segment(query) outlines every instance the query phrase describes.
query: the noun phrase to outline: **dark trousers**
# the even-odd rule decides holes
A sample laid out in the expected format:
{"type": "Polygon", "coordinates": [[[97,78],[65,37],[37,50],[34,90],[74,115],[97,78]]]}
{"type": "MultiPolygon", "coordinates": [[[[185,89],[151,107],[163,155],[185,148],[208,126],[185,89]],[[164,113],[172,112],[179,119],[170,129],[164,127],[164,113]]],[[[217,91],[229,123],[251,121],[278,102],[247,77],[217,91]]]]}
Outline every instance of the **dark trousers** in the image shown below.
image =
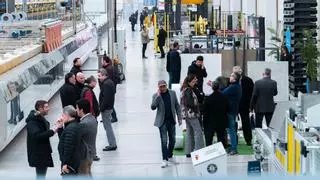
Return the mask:
{"type": "Polygon", "coordinates": [[[142,49],[142,57],[146,57],[145,54],[147,47],[147,43],[144,43],[142,49]]]}
{"type": "Polygon", "coordinates": [[[262,128],[262,125],[263,117],[265,117],[267,125],[268,128],[269,126],[270,125],[273,114],[273,112],[268,112],[266,113],[256,113],[256,127],[258,128],[262,128]]]}
{"type": "Polygon", "coordinates": [[[160,46],[159,47],[161,54],[161,58],[164,58],[165,56],[165,54],[163,46],[162,45],[160,46]]]}
{"type": "Polygon", "coordinates": [[[132,31],[135,31],[135,24],[133,23],[131,23],[131,27],[132,31]]]}
{"type": "Polygon", "coordinates": [[[244,110],[239,112],[241,119],[242,124],[242,128],[245,140],[247,144],[251,144],[252,140],[252,129],[250,120],[249,115],[249,110],[244,110]]]}
{"type": "Polygon", "coordinates": [[[111,115],[112,115],[112,122],[117,122],[118,121],[117,116],[115,109],[114,107],[113,110],[113,111],[111,115]]]}
{"type": "Polygon", "coordinates": [[[35,168],[36,170],[36,175],[37,179],[45,179],[47,172],[47,167],[37,167],[35,168]]]}
{"type": "Polygon", "coordinates": [[[226,140],[225,141],[226,130],[224,128],[218,129],[211,128],[209,129],[205,129],[204,132],[206,144],[206,146],[209,146],[213,144],[213,137],[215,132],[217,134],[217,138],[218,142],[220,142],[225,146],[223,147],[227,147],[226,140]]]}
{"type": "Polygon", "coordinates": [[[170,73],[169,74],[169,89],[171,89],[173,83],[174,84],[179,84],[180,82],[180,72],[176,73],[178,72],[172,72],[170,73]]]}
{"type": "Polygon", "coordinates": [[[167,160],[173,156],[173,152],[175,144],[175,138],[176,132],[175,125],[174,123],[166,122],[159,128],[161,141],[162,156],[163,160],[167,160]],[[169,143],[168,141],[169,139],[169,143]]]}

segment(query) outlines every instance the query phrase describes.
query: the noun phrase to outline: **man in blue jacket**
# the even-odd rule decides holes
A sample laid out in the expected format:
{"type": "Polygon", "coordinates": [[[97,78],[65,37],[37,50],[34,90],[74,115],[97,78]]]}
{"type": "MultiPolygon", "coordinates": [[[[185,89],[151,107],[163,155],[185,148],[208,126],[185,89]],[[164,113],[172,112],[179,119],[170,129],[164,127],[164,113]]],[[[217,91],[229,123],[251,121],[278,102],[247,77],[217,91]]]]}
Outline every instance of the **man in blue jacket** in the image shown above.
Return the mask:
{"type": "Polygon", "coordinates": [[[229,134],[231,142],[231,146],[230,150],[229,155],[236,155],[238,154],[237,149],[237,138],[236,123],[236,119],[238,112],[240,102],[242,94],[242,90],[240,84],[239,85],[240,78],[240,74],[235,72],[231,74],[230,79],[230,83],[229,87],[224,90],[223,94],[227,96],[229,104],[228,119],[229,134]]]}

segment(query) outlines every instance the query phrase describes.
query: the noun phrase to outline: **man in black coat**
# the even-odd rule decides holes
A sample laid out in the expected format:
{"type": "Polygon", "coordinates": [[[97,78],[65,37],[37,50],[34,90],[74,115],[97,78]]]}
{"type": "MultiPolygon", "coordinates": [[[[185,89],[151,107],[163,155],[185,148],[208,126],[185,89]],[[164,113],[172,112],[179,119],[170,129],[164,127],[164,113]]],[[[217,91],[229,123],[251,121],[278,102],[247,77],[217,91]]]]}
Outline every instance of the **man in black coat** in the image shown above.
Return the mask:
{"type": "Polygon", "coordinates": [[[65,76],[65,84],[61,87],[60,92],[60,96],[62,104],[62,107],[68,106],[69,105],[76,106],[77,97],[75,85],[76,81],[75,76],[73,73],[67,73],[65,76]]]}
{"type": "Polygon", "coordinates": [[[252,129],[249,115],[250,111],[250,104],[253,90],[254,84],[252,79],[242,74],[242,70],[241,67],[237,66],[233,67],[233,73],[239,73],[241,76],[240,83],[242,90],[242,94],[240,103],[239,108],[239,112],[241,119],[243,134],[246,142],[248,146],[251,146],[252,140],[252,129]]]}
{"type": "Polygon", "coordinates": [[[256,115],[256,127],[258,128],[262,128],[262,125],[263,117],[265,117],[268,128],[269,127],[275,108],[274,95],[275,97],[278,93],[277,86],[277,82],[271,79],[271,69],[267,68],[266,67],[264,74],[263,73],[263,78],[255,82],[251,103],[250,107],[252,111],[253,109],[256,115]]]}
{"type": "Polygon", "coordinates": [[[80,72],[76,74],[76,82],[75,86],[76,94],[76,99],[77,101],[81,99],[81,94],[83,89],[85,85],[85,75],[81,72],[80,72]]]}
{"type": "Polygon", "coordinates": [[[35,105],[35,110],[32,110],[26,120],[27,126],[27,150],[29,166],[31,167],[35,167],[37,176],[39,178],[44,178],[46,175],[48,167],[52,167],[54,166],[52,158],[52,150],[49,138],[52,137],[62,125],[61,123],[56,125],[51,131],[50,128],[50,124],[45,118],[49,111],[49,107],[48,102],[42,100],[38,100],[35,105]]]}
{"type": "Polygon", "coordinates": [[[75,58],[73,61],[73,66],[70,72],[74,74],[75,75],[80,72],[82,72],[81,66],[82,67],[81,59],[79,58],[75,58]]]}
{"type": "Polygon", "coordinates": [[[76,119],[77,114],[75,108],[70,105],[63,108],[63,116],[62,114],[61,120],[64,124],[64,128],[61,133],[58,148],[61,164],[61,171],[63,175],[73,175],[78,174],[78,170],[80,163],[82,152],[85,152],[80,145],[80,142],[81,138],[77,135],[79,134],[78,129],[78,122],[76,119]]]}
{"type": "MultiPolygon", "coordinates": [[[[112,63],[112,61],[109,57],[105,55],[102,60],[102,67],[107,71],[109,79],[111,79],[113,82],[115,86],[115,90],[116,90],[117,84],[117,78],[115,73],[115,69],[112,63]]],[[[117,116],[115,109],[116,108],[113,108],[112,117],[112,122],[116,122],[118,121],[117,116]]]]}
{"type": "Polygon", "coordinates": [[[163,47],[165,46],[165,42],[167,37],[167,32],[162,28],[164,27],[160,27],[159,33],[157,37],[158,37],[158,45],[161,53],[161,57],[159,58],[165,58],[165,53],[163,47]]]}
{"type": "Polygon", "coordinates": [[[219,142],[223,143],[224,147],[227,147],[225,136],[226,132],[226,128],[228,127],[228,100],[226,96],[222,94],[219,90],[220,86],[219,82],[216,81],[212,83],[212,85],[213,93],[205,99],[204,103],[203,114],[203,124],[206,143],[206,147],[212,145],[214,133],[218,134],[217,135],[218,142],[219,142]]]}
{"type": "Polygon", "coordinates": [[[198,89],[202,92],[203,92],[203,82],[205,77],[206,79],[207,75],[206,69],[203,62],[204,60],[203,56],[198,56],[196,60],[192,62],[192,63],[188,68],[188,75],[193,74],[197,76],[198,81],[196,85],[198,89]]]}
{"type": "Polygon", "coordinates": [[[137,24],[137,21],[136,14],[132,13],[130,17],[129,18],[130,24],[131,22],[131,27],[132,31],[135,31],[135,24],[137,24]]]}
{"type": "Polygon", "coordinates": [[[117,147],[116,141],[111,121],[112,121],[112,115],[115,99],[115,92],[116,94],[115,86],[114,82],[109,78],[109,76],[108,72],[104,69],[100,69],[98,73],[98,79],[99,79],[101,83],[99,99],[100,109],[104,126],[108,140],[108,142],[109,146],[107,146],[102,150],[105,151],[114,151],[118,148],[117,147]]]}
{"type": "Polygon", "coordinates": [[[174,42],[173,47],[170,51],[167,56],[167,60],[166,69],[169,74],[169,89],[171,89],[171,85],[174,84],[178,84],[180,83],[181,67],[181,59],[179,51],[178,53],[179,48],[179,44],[178,42],[174,42]]]}

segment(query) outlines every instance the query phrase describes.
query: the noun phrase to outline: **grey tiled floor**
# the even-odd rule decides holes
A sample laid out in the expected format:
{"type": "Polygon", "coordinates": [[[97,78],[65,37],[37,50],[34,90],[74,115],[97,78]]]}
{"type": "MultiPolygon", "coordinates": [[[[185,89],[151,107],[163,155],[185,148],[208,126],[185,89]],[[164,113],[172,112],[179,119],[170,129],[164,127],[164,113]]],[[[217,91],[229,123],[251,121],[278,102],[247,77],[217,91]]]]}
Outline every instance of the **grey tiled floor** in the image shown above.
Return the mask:
{"type": "MultiPolygon", "coordinates": [[[[118,143],[118,150],[115,152],[103,152],[102,148],[107,145],[106,140],[105,132],[101,123],[99,123],[99,130],[97,140],[97,150],[101,160],[93,163],[93,172],[94,176],[119,176],[123,177],[130,176],[145,176],[149,177],[166,176],[172,177],[185,176],[196,176],[190,161],[183,156],[177,158],[180,164],[174,167],[171,166],[165,169],[160,169],[161,157],[160,141],[158,129],[153,126],[155,112],[150,111],[150,103],[152,94],[156,91],[156,84],[159,79],[168,79],[165,69],[165,59],[160,60],[154,57],[152,42],[150,43],[147,53],[148,59],[142,60],[141,55],[140,32],[131,32],[128,26],[127,37],[127,63],[126,74],[127,80],[125,83],[118,86],[116,101],[116,106],[119,122],[114,124],[114,128],[118,143]]],[[[17,137],[4,151],[0,153],[0,176],[23,177],[34,177],[34,169],[28,167],[26,147],[26,133],[24,129],[17,137]]],[[[229,174],[236,175],[246,175],[247,161],[253,158],[250,156],[238,156],[236,157],[228,157],[228,168],[229,174]]],[[[55,164],[55,168],[50,168],[48,172],[48,177],[59,177],[59,168],[60,164],[57,151],[58,138],[56,136],[51,139],[53,150],[53,156],[55,164]]],[[[56,95],[50,102],[51,110],[47,120],[54,122],[59,116],[61,110],[60,97],[56,95]]],[[[84,68],[96,68],[97,63],[97,59],[92,56],[84,68]]],[[[182,65],[187,67],[187,64],[182,65]]]]}

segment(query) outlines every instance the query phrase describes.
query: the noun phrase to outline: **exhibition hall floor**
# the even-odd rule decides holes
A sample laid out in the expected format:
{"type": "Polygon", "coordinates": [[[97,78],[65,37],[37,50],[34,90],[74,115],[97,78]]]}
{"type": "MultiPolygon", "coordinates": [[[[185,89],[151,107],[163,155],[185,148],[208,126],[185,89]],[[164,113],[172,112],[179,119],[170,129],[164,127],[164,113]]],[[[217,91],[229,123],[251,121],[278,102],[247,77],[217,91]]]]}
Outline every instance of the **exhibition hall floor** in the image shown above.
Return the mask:
{"type": "MultiPolygon", "coordinates": [[[[151,111],[150,106],[152,94],[157,91],[157,80],[162,79],[168,80],[168,76],[165,69],[165,59],[159,59],[154,56],[153,45],[153,41],[149,44],[147,52],[148,59],[141,59],[140,31],[131,32],[129,25],[126,25],[127,33],[127,55],[126,76],[127,80],[122,84],[118,86],[116,97],[116,109],[119,121],[118,123],[113,124],[118,144],[118,150],[114,152],[103,152],[102,150],[107,144],[106,135],[101,122],[99,125],[97,143],[97,152],[101,160],[93,163],[92,171],[94,176],[117,176],[126,177],[130,176],[139,177],[155,177],[164,176],[169,177],[196,176],[190,159],[186,159],[184,155],[176,157],[180,164],[163,169],[160,167],[161,163],[161,151],[159,131],[153,124],[155,116],[155,112],[151,111]]],[[[36,171],[28,166],[26,144],[26,130],[23,130],[15,139],[4,151],[0,153],[0,176],[21,177],[34,177],[36,171]]],[[[240,156],[228,157],[228,175],[247,175],[247,164],[248,160],[252,160],[253,156],[240,156]]],[[[60,163],[57,149],[58,137],[54,136],[51,140],[53,151],[53,156],[55,167],[48,170],[48,178],[60,177],[60,163]]],[[[61,114],[61,105],[59,93],[50,102],[51,110],[47,118],[52,124],[61,114]]],[[[93,54],[83,69],[97,69],[97,59],[93,54]]],[[[88,71],[87,75],[96,73],[92,71],[88,71]]],[[[190,64],[185,64],[182,59],[182,66],[187,66],[190,64]]],[[[98,93],[98,88],[95,93],[98,93]]]]}

